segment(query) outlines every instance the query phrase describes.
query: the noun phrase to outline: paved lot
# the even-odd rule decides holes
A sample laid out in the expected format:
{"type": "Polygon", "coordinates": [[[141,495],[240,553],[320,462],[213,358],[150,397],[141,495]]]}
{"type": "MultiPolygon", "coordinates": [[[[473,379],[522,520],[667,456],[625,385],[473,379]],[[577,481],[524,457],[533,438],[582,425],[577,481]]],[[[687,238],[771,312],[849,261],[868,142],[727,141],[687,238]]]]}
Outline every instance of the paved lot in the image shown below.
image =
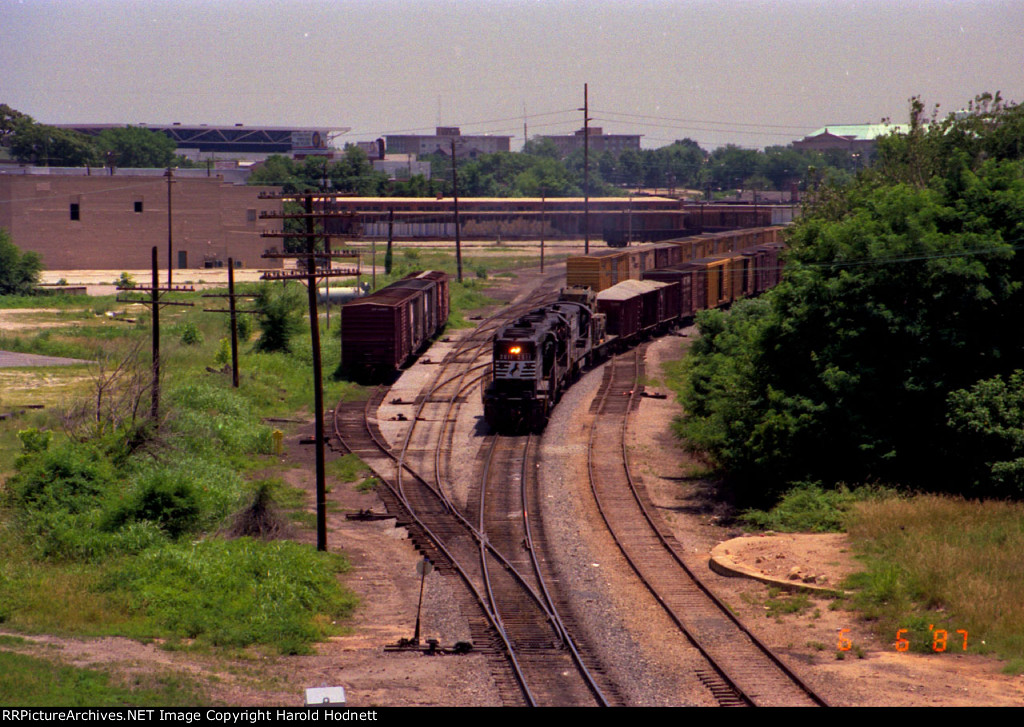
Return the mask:
{"type": "Polygon", "coordinates": [[[60,365],[71,365],[92,362],[77,359],[45,356],[30,354],[0,351],[0,368],[25,367],[53,366],[60,365]]]}

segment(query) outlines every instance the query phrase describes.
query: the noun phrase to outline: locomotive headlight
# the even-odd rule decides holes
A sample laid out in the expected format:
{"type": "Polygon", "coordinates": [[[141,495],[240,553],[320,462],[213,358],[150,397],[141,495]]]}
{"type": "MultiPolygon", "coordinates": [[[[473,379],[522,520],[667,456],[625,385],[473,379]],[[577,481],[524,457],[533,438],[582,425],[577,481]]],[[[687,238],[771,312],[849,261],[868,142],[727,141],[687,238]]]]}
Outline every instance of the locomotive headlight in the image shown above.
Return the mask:
{"type": "Polygon", "coordinates": [[[513,346],[509,348],[509,353],[513,355],[517,355],[521,353],[521,349],[522,350],[520,346],[513,346]]]}

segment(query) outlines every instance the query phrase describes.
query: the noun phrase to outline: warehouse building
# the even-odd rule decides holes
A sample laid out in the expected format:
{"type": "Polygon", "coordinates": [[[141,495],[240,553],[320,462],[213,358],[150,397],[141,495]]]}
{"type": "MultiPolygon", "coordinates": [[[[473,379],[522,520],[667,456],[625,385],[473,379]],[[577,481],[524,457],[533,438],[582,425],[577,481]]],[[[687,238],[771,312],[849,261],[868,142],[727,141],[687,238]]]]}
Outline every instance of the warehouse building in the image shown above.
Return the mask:
{"type": "MultiPolygon", "coordinates": [[[[151,263],[151,247],[157,246],[162,268],[167,266],[168,220],[168,181],[163,170],[132,171],[131,175],[87,174],[84,168],[67,169],[22,167],[0,173],[0,223],[21,250],[37,252],[48,270],[91,269],[127,270],[148,268],[151,263]]],[[[171,226],[174,268],[224,267],[231,256],[241,267],[279,267],[281,262],[260,259],[263,252],[281,244],[279,240],[261,237],[259,233],[281,227],[279,222],[259,219],[261,211],[281,212],[281,200],[259,199],[260,192],[275,192],[280,188],[228,184],[220,176],[179,176],[176,170],[170,192],[171,226]]]]}

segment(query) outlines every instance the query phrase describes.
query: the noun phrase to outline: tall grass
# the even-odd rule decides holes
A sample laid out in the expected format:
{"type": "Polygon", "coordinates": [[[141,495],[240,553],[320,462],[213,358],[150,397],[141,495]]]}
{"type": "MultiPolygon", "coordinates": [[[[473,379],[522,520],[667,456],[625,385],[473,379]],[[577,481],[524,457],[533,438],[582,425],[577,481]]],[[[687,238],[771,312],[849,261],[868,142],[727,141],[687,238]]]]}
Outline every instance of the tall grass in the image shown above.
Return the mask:
{"type": "Polygon", "coordinates": [[[968,631],[968,652],[993,652],[1011,661],[1009,668],[1017,672],[1024,667],[1024,504],[998,501],[978,502],[943,496],[924,495],[912,498],[857,503],[852,510],[848,533],[858,549],[866,556],[867,572],[852,579],[849,585],[861,589],[855,601],[869,619],[877,619],[880,633],[894,641],[897,629],[905,629],[914,649],[931,652],[935,628],[948,630],[951,650],[962,651],[962,637],[955,634],[958,629],[968,631]]]}

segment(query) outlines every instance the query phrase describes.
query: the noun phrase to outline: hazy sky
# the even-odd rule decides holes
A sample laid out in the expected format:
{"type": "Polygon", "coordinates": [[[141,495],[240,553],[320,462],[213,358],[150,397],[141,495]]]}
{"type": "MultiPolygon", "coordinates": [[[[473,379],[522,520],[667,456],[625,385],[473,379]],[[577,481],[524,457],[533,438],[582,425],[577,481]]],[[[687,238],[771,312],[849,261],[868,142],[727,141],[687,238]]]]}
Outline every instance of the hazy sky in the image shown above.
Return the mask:
{"type": "Polygon", "coordinates": [[[752,147],[787,143],[827,124],[905,121],[909,96],[920,95],[929,107],[939,103],[943,113],[962,107],[979,92],[1000,90],[1006,99],[1024,102],[1024,0],[871,0],[749,0],[648,0],[644,2],[513,0],[0,0],[0,100],[44,123],[164,123],[337,126],[353,128],[341,141],[372,139],[388,133],[431,133],[434,125],[460,126],[464,133],[512,134],[514,150],[522,144],[524,108],[529,135],[570,133],[582,125],[583,85],[588,82],[592,123],[612,133],[641,133],[644,147],[657,147],[688,136],[709,149],[728,143],[752,147]]]}

